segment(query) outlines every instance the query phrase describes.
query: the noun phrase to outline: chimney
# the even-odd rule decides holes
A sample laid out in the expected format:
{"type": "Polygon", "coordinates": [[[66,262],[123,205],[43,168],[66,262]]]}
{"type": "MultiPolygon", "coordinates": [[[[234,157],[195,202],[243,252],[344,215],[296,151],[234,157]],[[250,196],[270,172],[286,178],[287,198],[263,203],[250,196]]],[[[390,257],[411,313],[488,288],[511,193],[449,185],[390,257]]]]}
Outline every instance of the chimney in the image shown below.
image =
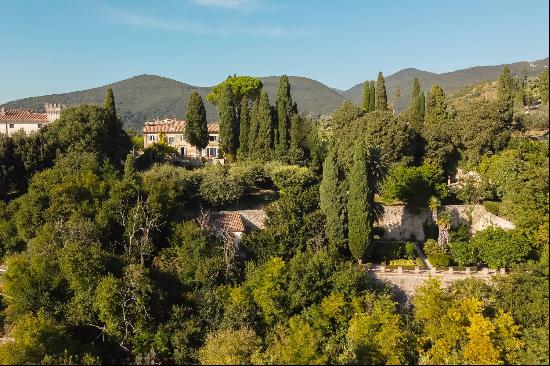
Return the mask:
{"type": "Polygon", "coordinates": [[[0,110],[0,115],[2,115],[2,116],[6,114],[5,112],[5,108],[3,106],[0,110]]]}

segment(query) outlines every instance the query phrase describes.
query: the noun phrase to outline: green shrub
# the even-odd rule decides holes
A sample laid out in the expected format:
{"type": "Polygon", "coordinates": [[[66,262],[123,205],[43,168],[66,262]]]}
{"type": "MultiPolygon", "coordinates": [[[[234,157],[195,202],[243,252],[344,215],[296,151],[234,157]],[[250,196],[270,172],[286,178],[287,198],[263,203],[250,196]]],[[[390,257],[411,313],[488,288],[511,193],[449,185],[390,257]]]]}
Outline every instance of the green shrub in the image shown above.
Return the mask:
{"type": "Polygon", "coordinates": [[[483,207],[489,212],[493,214],[498,216],[499,214],[500,202],[494,201],[484,201],[483,203],[483,207]]]}
{"type": "Polygon", "coordinates": [[[405,255],[407,259],[414,260],[416,257],[416,246],[414,243],[410,242],[406,242],[404,245],[405,255]]]}
{"type": "Polygon", "coordinates": [[[302,188],[310,185],[315,181],[315,177],[311,171],[307,167],[303,167],[296,165],[281,165],[283,166],[274,167],[269,173],[270,178],[271,178],[276,186],[281,190],[287,190],[295,188],[302,188]]]}
{"type": "Polygon", "coordinates": [[[425,268],[425,264],[424,263],[420,257],[417,257],[415,260],[416,265],[420,267],[421,268],[425,268]]]}
{"type": "Polygon", "coordinates": [[[263,168],[262,163],[254,161],[245,161],[232,164],[229,169],[229,174],[233,180],[243,187],[248,187],[253,186],[256,180],[263,175],[263,168]]]}
{"type": "Polygon", "coordinates": [[[453,229],[449,232],[449,236],[450,242],[456,242],[461,241],[466,242],[470,240],[471,236],[468,225],[463,224],[458,227],[459,228],[453,229]]]}
{"type": "Polygon", "coordinates": [[[435,253],[427,256],[428,260],[433,266],[438,267],[448,267],[451,263],[451,257],[448,255],[444,253],[435,253]]]}
{"type": "Polygon", "coordinates": [[[477,262],[478,258],[477,252],[473,246],[467,241],[456,241],[450,243],[450,249],[453,260],[460,266],[467,266],[475,264],[477,262]]]}
{"type": "Polygon", "coordinates": [[[429,239],[425,241],[424,246],[423,248],[426,255],[439,254],[444,254],[444,251],[442,247],[436,241],[432,239],[429,239]]]}
{"type": "Polygon", "coordinates": [[[199,191],[202,199],[213,206],[220,206],[235,203],[240,199],[244,192],[244,187],[236,182],[227,172],[226,168],[219,166],[210,166],[202,171],[203,178],[200,187],[199,191]]]}
{"type": "Polygon", "coordinates": [[[529,254],[531,249],[529,241],[518,230],[506,231],[500,228],[490,228],[477,233],[472,238],[470,242],[472,246],[479,254],[479,258],[486,263],[492,268],[505,267],[515,263],[521,262],[525,260],[529,254]]]}

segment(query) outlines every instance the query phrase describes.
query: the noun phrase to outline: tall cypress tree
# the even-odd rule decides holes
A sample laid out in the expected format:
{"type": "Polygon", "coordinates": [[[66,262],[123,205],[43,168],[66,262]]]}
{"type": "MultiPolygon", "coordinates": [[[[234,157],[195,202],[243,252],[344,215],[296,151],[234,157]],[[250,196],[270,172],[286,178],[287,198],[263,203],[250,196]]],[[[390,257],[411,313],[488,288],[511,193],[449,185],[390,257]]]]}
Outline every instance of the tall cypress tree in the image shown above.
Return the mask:
{"type": "Polygon", "coordinates": [[[424,121],[425,104],[424,95],[420,87],[418,79],[414,77],[410,104],[408,113],[411,127],[417,131],[420,131],[423,125],[424,121]]]}
{"type": "Polygon", "coordinates": [[[349,194],[347,207],[348,219],[348,245],[353,256],[360,263],[364,259],[372,240],[373,214],[372,215],[373,207],[370,205],[369,198],[374,195],[369,186],[369,182],[367,160],[367,150],[364,141],[360,139],[355,143],[354,152],[353,168],[349,178],[349,194]]]}
{"type": "Polygon", "coordinates": [[[499,77],[497,88],[497,97],[499,101],[508,104],[512,104],[514,96],[514,82],[512,78],[510,69],[508,65],[505,65],[499,77]]]}
{"type": "Polygon", "coordinates": [[[109,116],[109,119],[113,120],[113,121],[117,119],[116,113],[116,109],[113,91],[112,88],[107,88],[105,92],[104,99],[104,108],[107,112],[109,116]]]}
{"type": "Polygon", "coordinates": [[[387,95],[385,87],[385,81],[381,71],[379,72],[377,80],[376,90],[376,94],[375,109],[378,110],[383,111],[387,110],[388,105],[387,104],[387,95]]]}
{"type": "Polygon", "coordinates": [[[231,160],[234,156],[238,147],[238,124],[236,119],[233,95],[231,85],[225,84],[222,88],[221,94],[218,102],[220,131],[220,147],[225,154],[229,154],[227,157],[231,160]]]}
{"type": "Polygon", "coordinates": [[[320,199],[320,207],[326,218],[326,234],[330,245],[334,248],[342,247],[345,243],[345,197],[343,181],[343,172],[339,165],[337,157],[337,150],[334,146],[329,152],[323,164],[323,175],[321,183],[319,187],[320,199]]]}
{"type": "Polygon", "coordinates": [[[267,93],[268,92],[262,91],[259,98],[256,113],[258,128],[255,143],[256,155],[264,159],[269,159],[271,156],[273,145],[273,124],[272,111],[267,93]]]}
{"type": "Polygon", "coordinates": [[[252,101],[249,112],[249,127],[247,143],[248,156],[256,156],[256,150],[257,152],[256,144],[259,127],[258,110],[259,98],[252,101]]]}
{"type": "Polygon", "coordinates": [[[548,103],[549,97],[549,73],[547,69],[546,69],[539,75],[538,80],[538,87],[541,99],[541,103],[545,105],[548,103]]]}
{"type": "Polygon", "coordinates": [[[428,125],[440,124],[444,122],[447,118],[446,104],[445,95],[442,89],[438,84],[434,84],[428,96],[426,104],[425,123],[428,125]]]}
{"type": "Polygon", "coordinates": [[[375,85],[374,81],[370,81],[369,90],[369,107],[368,112],[370,112],[374,111],[376,106],[375,102],[376,96],[376,92],[375,85]]]}
{"type": "Polygon", "coordinates": [[[250,122],[249,110],[248,105],[248,98],[244,95],[241,101],[240,116],[240,123],[239,146],[239,154],[241,157],[245,157],[248,155],[249,147],[250,122]]]}
{"type": "Polygon", "coordinates": [[[289,79],[285,74],[280,78],[276,103],[277,117],[277,134],[278,140],[275,142],[280,153],[283,153],[287,151],[290,145],[290,134],[292,109],[293,105],[291,96],[289,79]]]}
{"type": "Polygon", "coordinates": [[[187,112],[186,114],[185,137],[188,142],[200,150],[204,149],[208,144],[209,139],[205,108],[201,97],[195,90],[189,97],[187,112]]]}
{"type": "Polygon", "coordinates": [[[511,122],[513,114],[514,88],[515,90],[514,81],[512,77],[510,69],[507,64],[503,69],[499,77],[497,88],[497,98],[500,104],[500,108],[505,117],[507,121],[511,122]]]}
{"type": "Polygon", "coordinates": [[[369,96],[370,89],[369,82],[368,80],[364,82],[364,89],[362,103],[361,105],[363,109],[365,109],[368,113],[370,110],[370,94],[369,96]]]}

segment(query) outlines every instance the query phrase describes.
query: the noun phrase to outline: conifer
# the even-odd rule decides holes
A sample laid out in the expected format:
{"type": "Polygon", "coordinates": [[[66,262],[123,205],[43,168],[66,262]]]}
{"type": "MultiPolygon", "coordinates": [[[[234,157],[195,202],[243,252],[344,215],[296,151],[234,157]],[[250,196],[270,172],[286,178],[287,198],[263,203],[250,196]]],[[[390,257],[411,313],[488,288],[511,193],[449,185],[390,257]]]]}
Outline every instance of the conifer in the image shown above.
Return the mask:
{"type": "Polygon", "coordinates": [[[381,71],[379,72],[377,80],[376,91],[375,110],[385,111],[388,108],[387,97],[385,86],[385,81],[381,71]]]}
{"type": "Polygon", "coordinates": [[[209,137],[206,116],[206,111],[201,97],[196,91],[191,94],[189,98],[187,111],[185,121],[186,119],[185,132],[185,139],[192,145],[201,150],[207,146],[209,137]]]}

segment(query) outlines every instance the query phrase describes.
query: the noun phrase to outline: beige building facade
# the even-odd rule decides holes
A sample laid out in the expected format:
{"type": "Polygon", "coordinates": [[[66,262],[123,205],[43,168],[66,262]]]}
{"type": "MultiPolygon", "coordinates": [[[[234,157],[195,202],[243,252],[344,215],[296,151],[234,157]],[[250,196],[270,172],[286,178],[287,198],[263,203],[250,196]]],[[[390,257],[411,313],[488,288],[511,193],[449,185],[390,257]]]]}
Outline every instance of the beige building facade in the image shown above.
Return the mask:
{"type": "Polygon", "coordinates": [[[148,122],[145,122],[143,130],[144,146],[146,148],[155,143],[159,142],[162,134],[166,137],[166,141],[168,145],[176,149],[179,154],[186,157],[216,159],[220,157],[219,144],[219,126],[216,122],[208,124],[209,141],[207,147],[201,151],[186,141],[184,135],[186,121],[171,119],[165,119],[148,122]]]}

